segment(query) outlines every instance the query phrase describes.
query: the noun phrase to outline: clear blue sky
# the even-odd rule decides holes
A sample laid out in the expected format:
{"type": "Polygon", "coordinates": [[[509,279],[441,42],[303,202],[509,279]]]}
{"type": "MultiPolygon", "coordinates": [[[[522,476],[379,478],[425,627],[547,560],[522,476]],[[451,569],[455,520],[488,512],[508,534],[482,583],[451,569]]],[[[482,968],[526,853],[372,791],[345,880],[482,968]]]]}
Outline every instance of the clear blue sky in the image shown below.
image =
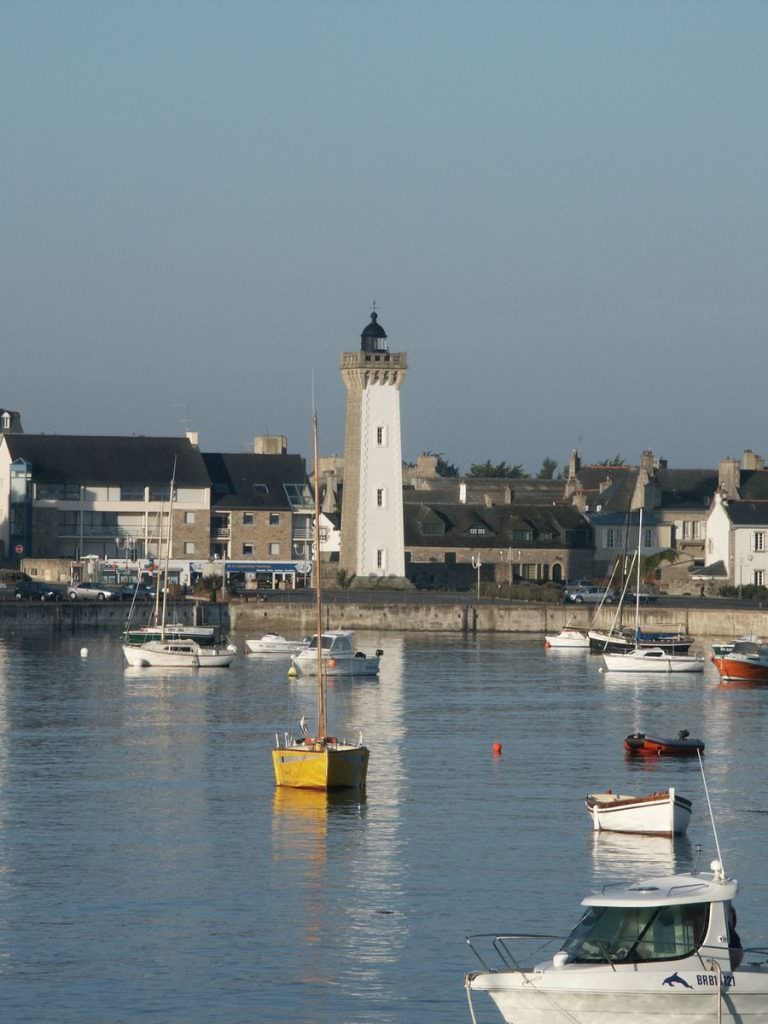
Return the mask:
{"type": "Polygon", "coordinates": [[[747,447],[768,455],[766,388],[768,356],[768,3],[671,0],[536,2],[198,0],[6,0],[1,4],[0,319],[3,352],[0,406],[20,410],[27,432],[175,434],[197,428],[204,450],[246,450],[254,433],[286,433],[290,449],[308,456],[312,372],[324,453],[342,452],[345,393],[337,370],[340,351],[357,348],[374,298],[393,349],[408,351],[410,371],[402,393],[404,457],[437,450],[457,465],[504,459],[536,472],[546,456],[564,464],[573,446],[593,462],[620,454],[633,463],[649,447],[677,466],[708,466],[747,447]]]}

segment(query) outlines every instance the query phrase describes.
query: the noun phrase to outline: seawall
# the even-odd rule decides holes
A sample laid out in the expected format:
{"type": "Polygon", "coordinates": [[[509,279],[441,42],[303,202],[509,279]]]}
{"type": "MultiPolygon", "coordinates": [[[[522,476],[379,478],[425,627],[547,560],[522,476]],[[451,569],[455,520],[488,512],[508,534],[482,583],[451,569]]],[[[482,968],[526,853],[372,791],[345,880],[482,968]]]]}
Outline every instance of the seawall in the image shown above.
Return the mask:
{"type": "MultiPolygon", "coordinates": [[[[568,625],[585,629],[593,626],[591,608],[535,603],[492,603],[442,602],[438,603],[398,601],[390,603],[378,601],[330,602],[324,606],[324,628],[341,628],[367,630],[440,632],[450,631],[514,633],[518,632],[553,633],[568,625]]],[[[733,638],[749,633],[768,637],[768,611],[757,609],[703,608],[692,606],[676,606],[668,608],[656,607],[641,610],[641,628],[648,630],[681,630],[693,636],[733,638]]],[[[259,634],[269,631],[303,635],[315,632],[315,608],[309,603],[282,602],[271,600],[260,604],[234,604],[230,606],[231,629],[259,634]]],[[[598,628],[609,629],[614,621],[615,609],[602,609],[594,624],[598,628]]],[[[634,610],[624,612],[623,625],[634,625],[634,610]]]]}
{"type": "MultiPolygon", "coordinates": [[[[592,608],[530,602],[503,603],[399,598],[391,601],[378,594],[375,600],[328,600],[324,607],[324,628],[343,628],[369,631],[552,633],[567,625],[586,629],[592,625],[592,608]]],[[[224,629],[258,635],[270,631],[302,636],[316,632],[315,605],[310,601],[268,599],[264,602],[182,603],[169,606],[168,621],[216,625],[224,629]]],[[[768,611],[759,609],[704,607],[676,605],[672,607],[654,607],[641,610],[641,627],[647,630],[681,630],[693,636],[729,639],[751,633],[768,638],[768,611]]],[[[0,601],[0,628],[48,626],[57,629],[106,629],[118,635],[125,626],[129,608],[124,604],[66,602],[46,603],[0,601]]],[[[604,608],[593,625],[604,630],[612,626],[616,609],[604,608]]],[[[623,625],[634,625],[634,610],[624,610],[623,625]]],[[[134,614],[134,626],[145,620],[146,611],[134,614]]]]}

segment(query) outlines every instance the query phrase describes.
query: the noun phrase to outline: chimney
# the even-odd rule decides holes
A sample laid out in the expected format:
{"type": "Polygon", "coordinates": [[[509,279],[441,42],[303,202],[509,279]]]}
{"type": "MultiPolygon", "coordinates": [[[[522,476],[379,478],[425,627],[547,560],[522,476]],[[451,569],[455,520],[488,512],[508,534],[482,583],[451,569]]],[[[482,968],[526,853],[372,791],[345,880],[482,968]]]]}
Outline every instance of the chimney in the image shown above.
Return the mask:
{"type": "Polygon", "coordinates": [[[740,480],[740,465],[738,460],[729,457],[720,461],[718,469],[718,489],[724,497],[735,498],[739,498],[740,480]]]}
{"type": "Polygon", "coordinates": [[[254,437],[253,446],[253,454],[268,455],[285,455],[287,452],[287,438],[282,435],[263,435],[254,437]]]}
{"type": "Polygon", "coordinates": [[[764,469],[764,461],[762,457],[756,454],[750,449],[745,449],[743,455],[741,465],[742,469],[746,470],[757,471],[764,469]]]}
{"type": "Polygon", "coordinates": [[[186,433],[186,437],[190,444],[195,448],[199,448],[199,433],[195,431],[188,430],[186,433]]]}

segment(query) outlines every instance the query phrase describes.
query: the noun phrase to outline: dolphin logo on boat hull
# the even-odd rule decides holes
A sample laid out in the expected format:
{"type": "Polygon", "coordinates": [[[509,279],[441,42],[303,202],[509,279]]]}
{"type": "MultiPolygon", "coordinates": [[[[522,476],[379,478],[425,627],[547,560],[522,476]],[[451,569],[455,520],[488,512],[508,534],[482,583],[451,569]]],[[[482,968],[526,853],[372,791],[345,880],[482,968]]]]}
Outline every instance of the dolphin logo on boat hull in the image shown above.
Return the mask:
{"type": "Polygon", "coordinates": [[[693,987],[688,982],[677,973],[676,972],[663,980],[662,985],[672,987],[675,985],[679,985],[685,988],[693,990],[693,987]]]}

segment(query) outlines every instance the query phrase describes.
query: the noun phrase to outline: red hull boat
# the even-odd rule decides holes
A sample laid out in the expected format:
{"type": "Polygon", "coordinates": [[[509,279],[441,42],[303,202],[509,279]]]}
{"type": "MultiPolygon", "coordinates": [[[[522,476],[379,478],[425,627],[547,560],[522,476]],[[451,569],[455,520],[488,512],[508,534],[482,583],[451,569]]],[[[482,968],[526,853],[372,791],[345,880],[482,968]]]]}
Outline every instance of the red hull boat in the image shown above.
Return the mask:
{"type": "Polygon", "coordinates": [[[768,645],[759,641],[744,638],[736,641],[731,651],[724,650],[719,654],[714,654],[712,660],[717,668],[723,682],[732,681],[745,682],[755,684],[768,684],[768,645]]]}
{"type": "Polygon", "coordinates": [[[631,734],[624,739],[624,746],[627,753],[637,756],[660,757],[664,756],[685,757],[691,757],[704,752],[705,744],[700,739],[692,738],[687,730],[681,730],[675,738],[664,738],[650,737],[643,733],[631,734]]]}

